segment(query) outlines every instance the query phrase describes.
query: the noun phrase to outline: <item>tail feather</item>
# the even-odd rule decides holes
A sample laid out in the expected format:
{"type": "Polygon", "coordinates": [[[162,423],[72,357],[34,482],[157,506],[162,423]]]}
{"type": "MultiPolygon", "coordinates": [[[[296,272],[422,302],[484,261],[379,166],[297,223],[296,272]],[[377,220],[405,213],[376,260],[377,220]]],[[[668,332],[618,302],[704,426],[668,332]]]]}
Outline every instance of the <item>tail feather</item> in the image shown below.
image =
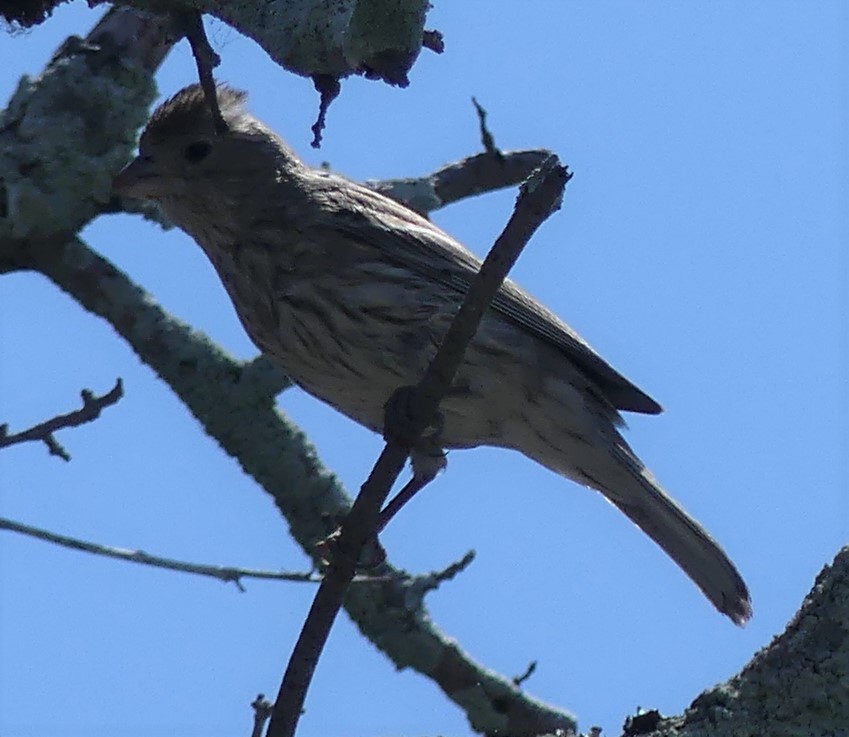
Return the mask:
{"type": "Polygon", "coordinates": [[[745,624],[751,616],[752,610],[748,588],[734,565],[716,541],[665,492],[632,454],[624,448],[617,448],[615,454],[620,462],[630,473],[630,481],[621,488],[607,488],[606,484],[598,489],[662,548],[687,574],[719,611],[739,625],[745,624]]]}

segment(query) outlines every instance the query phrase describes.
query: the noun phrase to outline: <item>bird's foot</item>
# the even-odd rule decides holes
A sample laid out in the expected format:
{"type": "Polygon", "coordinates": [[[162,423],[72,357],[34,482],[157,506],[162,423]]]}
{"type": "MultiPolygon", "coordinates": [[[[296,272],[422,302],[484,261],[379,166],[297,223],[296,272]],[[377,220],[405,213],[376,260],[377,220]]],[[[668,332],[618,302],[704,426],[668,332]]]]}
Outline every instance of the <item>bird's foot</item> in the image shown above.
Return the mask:
{"type": "Polygon", "coordinates": [[[417,386],[403,386],[394,391],[384,406],[384,439],[388,441],[395,440],[413,448],[418,445],[419,438],[426,434],[431,438],[436,438],[441,434],[444,423],[444,419],[441,413],[437,411],[433,416],[423,416],[422,398],[417,386]]]}
{"type": "MultiPolygon", "coordinates": [[[[359,554],[355,567],[358,572],[371,572],[385,562],[387,556],[385,550],[379,541],[376,533],[367,540],[359,554]]],[[[341,532],[341,527],[315,545],[314,549],[320,565],[324,568],[328,567],[334,560],[338,560],[339,556],[344,554],[339,544],[341,532]]]]}

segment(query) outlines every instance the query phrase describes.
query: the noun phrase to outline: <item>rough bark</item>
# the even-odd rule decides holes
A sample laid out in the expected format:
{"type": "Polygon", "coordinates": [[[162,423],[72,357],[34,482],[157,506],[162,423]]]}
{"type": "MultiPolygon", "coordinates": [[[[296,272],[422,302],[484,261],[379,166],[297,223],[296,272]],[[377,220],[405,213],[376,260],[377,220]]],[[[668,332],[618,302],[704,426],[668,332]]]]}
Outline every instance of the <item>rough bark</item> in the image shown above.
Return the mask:
{"type": "Polygon", "coordinates": [[[641,732],[649,737],[825,737],[839,737],[849,734],[849,546],[838,553],[832,564],[823,569],[801,607],[782,634],[754,656],[741,672],[724,683],[704,691],[682,715],[662,720],[655,731],[641,732]]]}
{"type": "Polygon", "coordinates": [[[238,3],[227,0],[185,0],[179,3],[167,3],[160,0],[124,0],[126,4],[149,10],[191,9],[215,17],[256,41],[278,65],[294,73],[318,81],[324,78],[341,79],[354,74],[382,80],[392,85],[407,86],[409,72],[423,47],[441,51],[441,38],[438,33],[424,29],[429,0],[244,0],[238,3]]]}

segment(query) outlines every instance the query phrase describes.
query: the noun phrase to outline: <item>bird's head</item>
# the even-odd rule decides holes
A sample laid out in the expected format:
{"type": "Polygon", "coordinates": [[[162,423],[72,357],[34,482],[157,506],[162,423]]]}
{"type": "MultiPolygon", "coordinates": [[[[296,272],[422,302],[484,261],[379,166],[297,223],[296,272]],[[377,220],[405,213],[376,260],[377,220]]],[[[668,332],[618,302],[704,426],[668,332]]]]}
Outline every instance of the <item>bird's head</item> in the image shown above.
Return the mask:
{"type": "Polygon", "coordinates": [[[200,86],[195,84],[181,90],[157,108],[140,137],[138,156],[115,177],[112,190],[121,195],[158,201],[171,217],[183,206],[194,207],[202,202],[210,206],[225,206],[231,202],[237,204],[251,182],[274,180],[287,168],[300,165],[295,156],[275,134],[245,110],[246,93],[222,84],[216,88],[218,103],[227,130],[216,130],[209,104],[200,86]]]}

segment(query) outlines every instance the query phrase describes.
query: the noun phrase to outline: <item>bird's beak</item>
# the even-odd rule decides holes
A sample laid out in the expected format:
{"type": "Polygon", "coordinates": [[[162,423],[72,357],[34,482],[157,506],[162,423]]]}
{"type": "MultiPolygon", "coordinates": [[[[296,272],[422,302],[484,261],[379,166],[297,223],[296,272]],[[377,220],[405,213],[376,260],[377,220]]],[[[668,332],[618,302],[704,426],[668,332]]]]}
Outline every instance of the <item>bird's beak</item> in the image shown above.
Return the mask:
{"type": "Polygon", "coordinates": [[[147,157],[137,157],[132,161],[113,179],[113,192],[119,195],[143,199],[154,199],[162,194],[163,180],[151,158],[147,157]]]}

